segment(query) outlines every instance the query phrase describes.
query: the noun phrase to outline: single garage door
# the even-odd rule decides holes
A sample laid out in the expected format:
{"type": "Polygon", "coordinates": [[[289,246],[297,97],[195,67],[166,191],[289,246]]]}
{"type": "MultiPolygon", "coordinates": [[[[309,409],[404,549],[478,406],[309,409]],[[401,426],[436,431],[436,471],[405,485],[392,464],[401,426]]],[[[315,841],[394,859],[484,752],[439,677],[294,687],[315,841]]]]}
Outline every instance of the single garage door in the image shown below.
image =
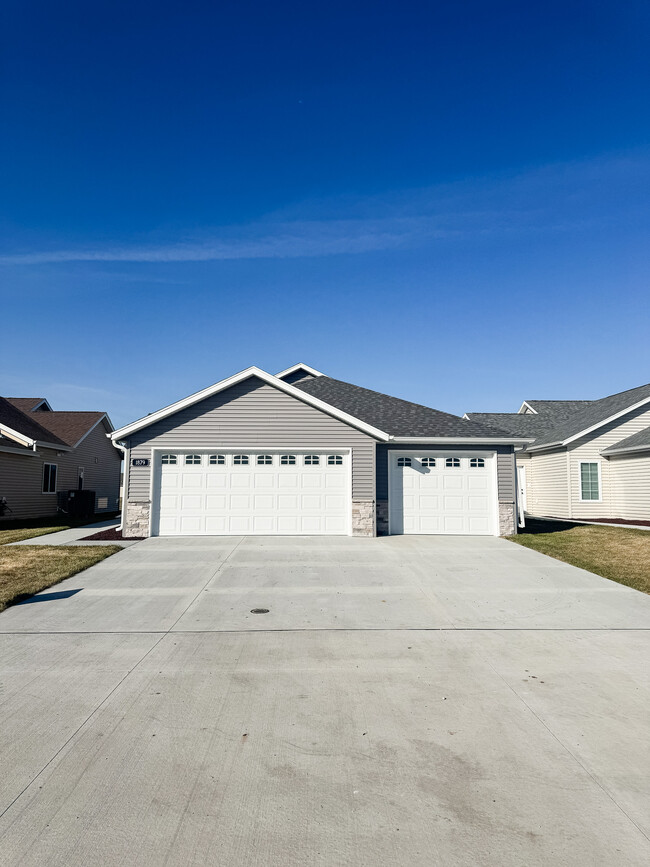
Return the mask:
{"type": "Polygon", "coordinates": [[[451,534],[496,535],[497,503],[494,454],[443,453],[427,452],[413,453],[389,452],[389,502],[390,532],[396,534],[451,534]]]}
{"type": "Polygon", "coordinates": [[[260,450],[254,452],[242,449],[238,451],[201,452],[166,452],[157,454],[155,460],[154,504],[152,531],[154,535],[229,535],[246,534],[269,535],[286,534],[343,535],[349,532],[351,508],[350,487],[350,454],[344,451],[294,451],[260,450]]]}

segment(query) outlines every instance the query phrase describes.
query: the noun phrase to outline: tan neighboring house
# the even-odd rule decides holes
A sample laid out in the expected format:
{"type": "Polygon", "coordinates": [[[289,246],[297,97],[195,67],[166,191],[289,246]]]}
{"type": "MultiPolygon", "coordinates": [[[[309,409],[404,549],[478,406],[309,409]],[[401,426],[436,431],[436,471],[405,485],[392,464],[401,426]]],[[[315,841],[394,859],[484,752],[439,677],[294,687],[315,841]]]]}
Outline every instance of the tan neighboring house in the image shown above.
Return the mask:
{"type": "Polygon", "coordinates": [[[523,402],[517,413],[466,413],[466,419],[491,425],[521,436],[532,437],[534,442],[515,450],[520,510],[532,516],[568,518],[579,520],[623,519],[627,521],[650,521],[650,383],[596,400],[528,400],[523,402]]]}
{"type": "Polygon", "coordinates": [[[49,517],[57,514],[59,492],[84,490],[95,492],[95,513],[117,512],[120,480],[121,452],[116,449],[108,437],[114,428],[107,414],[101,411],[89,412],[53,411],[46,398],[0,398],[0,521],[49,517]]]}

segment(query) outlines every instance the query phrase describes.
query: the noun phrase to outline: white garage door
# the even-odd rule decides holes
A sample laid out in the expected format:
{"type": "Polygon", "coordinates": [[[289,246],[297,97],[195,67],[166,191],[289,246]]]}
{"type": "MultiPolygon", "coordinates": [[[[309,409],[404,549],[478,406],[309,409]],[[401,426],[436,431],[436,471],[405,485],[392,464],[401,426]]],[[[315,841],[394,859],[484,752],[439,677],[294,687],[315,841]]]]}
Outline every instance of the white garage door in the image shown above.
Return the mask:
{"type": "Polygon", "coordinates": [[[348,534],[351,513],[349,455],[345,452],[251,451],[179,452],[157,454],[155,461],[154,508],[152,531],[154,535],[205,535],[348,534]]]}
{"type": "Polygon", "coordinates": [[[458,454],[426,452],[419,453],[389,452],[390,488],[389,493],[390,532],[396,534],[455,534],[496,535],[496,515],[495,456],[491,454],[458,454]]]}

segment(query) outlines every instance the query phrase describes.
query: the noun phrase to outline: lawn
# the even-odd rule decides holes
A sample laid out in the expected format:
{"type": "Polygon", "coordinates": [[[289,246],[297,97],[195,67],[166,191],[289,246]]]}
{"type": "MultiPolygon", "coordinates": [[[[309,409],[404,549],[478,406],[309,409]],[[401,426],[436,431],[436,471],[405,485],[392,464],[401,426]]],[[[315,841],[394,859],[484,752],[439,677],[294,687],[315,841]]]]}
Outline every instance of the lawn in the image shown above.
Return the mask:
{"type": "Polygon", "coordinates": [[[97,563],[120,550],[120,546],[11,546],[1,545],[0,550],[0,611],[10,603],[37,593],[97,563]]]}
{"type": "Polygon", "coordinates": [[[0,545],[3,545],[57,532],[63,530],[70,529],[71,525],[66,523],[55,524],[51,522],[45,525],[40,525],[36,522],[32,522],[31,525],[6,528],[4,524],[0,530],[0,545]]]}
{"type": "Polygon", "coordinates": [[[580,525],[558,521],[538,521],[527,518],[527,527],[517,535],[508,537],[511,541],[643,592],[650,593],[650,531],[627,529],[606,526],[580,525]]]}

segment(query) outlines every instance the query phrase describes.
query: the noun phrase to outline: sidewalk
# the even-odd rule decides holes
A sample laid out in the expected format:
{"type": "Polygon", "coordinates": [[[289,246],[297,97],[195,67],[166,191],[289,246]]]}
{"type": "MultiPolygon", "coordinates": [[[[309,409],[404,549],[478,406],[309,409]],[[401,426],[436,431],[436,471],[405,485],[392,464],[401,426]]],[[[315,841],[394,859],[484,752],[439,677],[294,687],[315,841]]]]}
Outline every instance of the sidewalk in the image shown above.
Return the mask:
{"type": "Polygon", "coordinates": [[[112,545],[125,548],[134,544],[137,540],[107,541],[82,541],[85,537],[104,530],[119,527],[119,521],[114,518],[109,520],[69,529],[12,543],[10,545],[44,545],[65,546],[69,545],[78,546],[89,546],[93,545],[106,546],[112,545]]]}

